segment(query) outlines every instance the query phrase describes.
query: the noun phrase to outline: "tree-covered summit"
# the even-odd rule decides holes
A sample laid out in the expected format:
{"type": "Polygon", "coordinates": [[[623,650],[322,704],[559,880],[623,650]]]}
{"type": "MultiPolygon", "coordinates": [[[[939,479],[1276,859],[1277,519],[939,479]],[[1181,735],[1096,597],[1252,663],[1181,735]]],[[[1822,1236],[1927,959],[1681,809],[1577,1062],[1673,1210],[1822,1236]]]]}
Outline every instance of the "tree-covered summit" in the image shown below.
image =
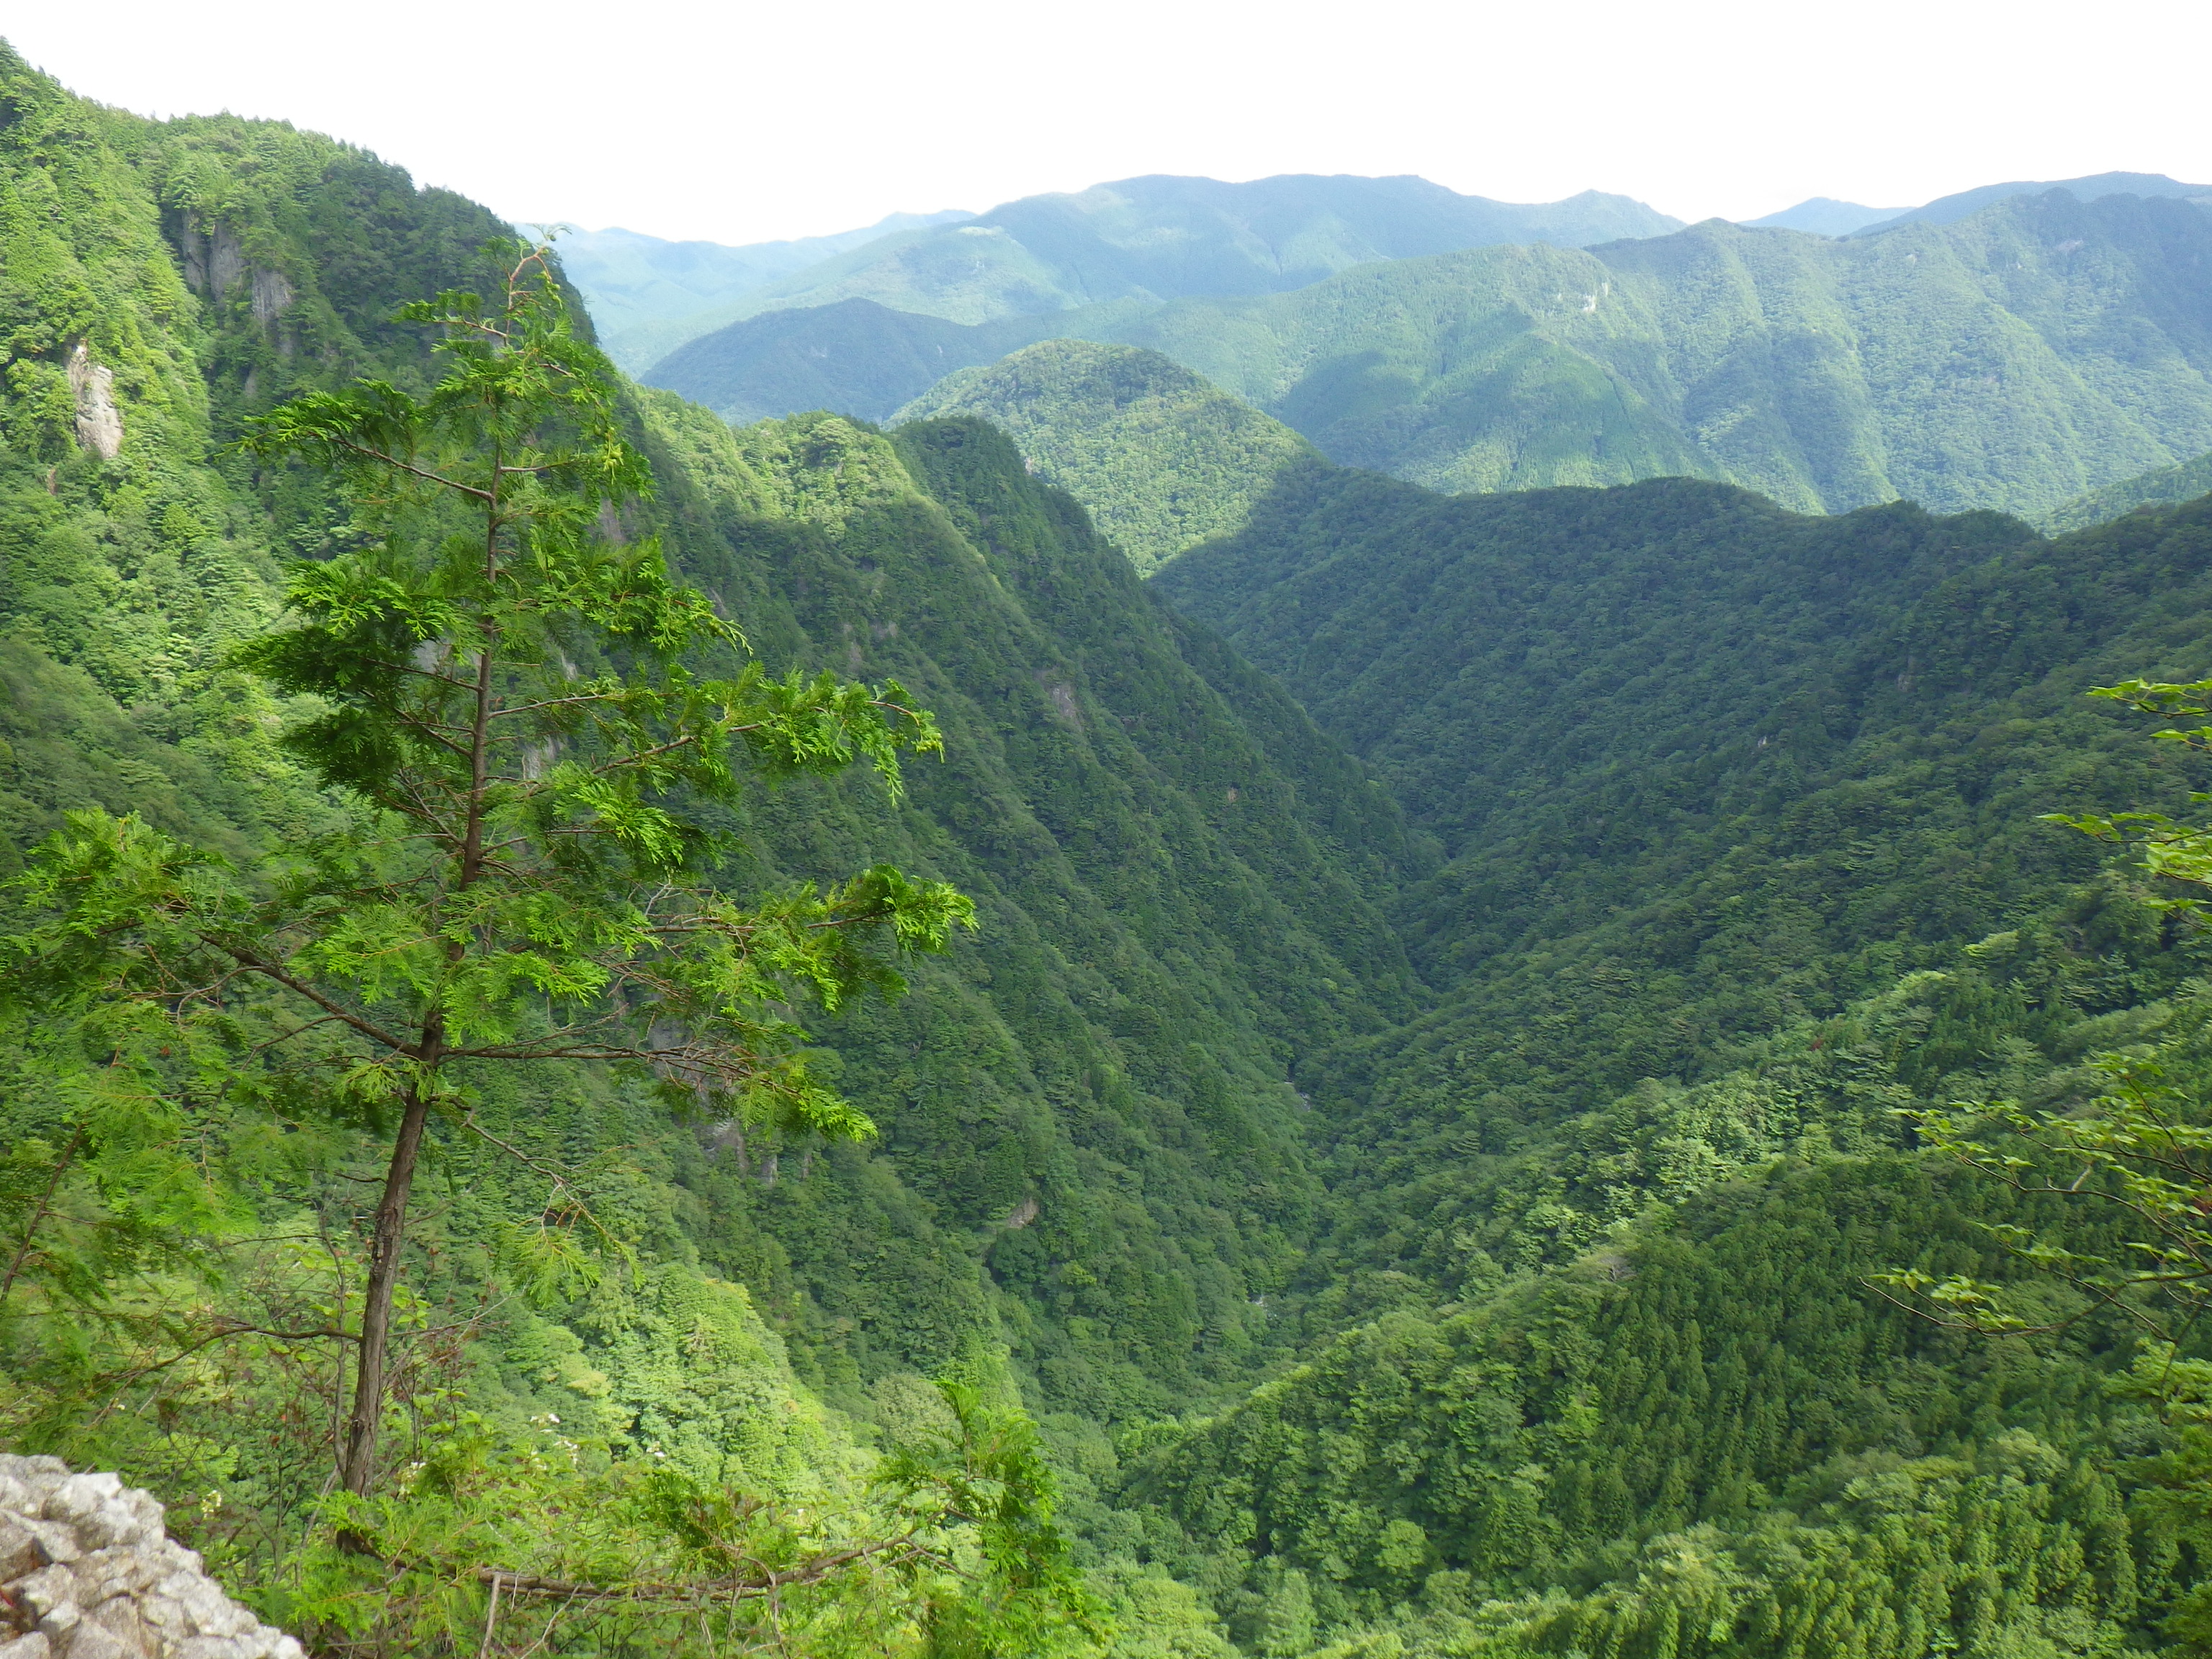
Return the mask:
{"type": "Polygon", "coordinates": [[[1200,541],[1239,530],[1279,472],[1316,456],[1299,435],[1155,352],[1055,339],[1016,352],[995,364],[950,376],[897,413],[897,420],[969,413],[990,420],[1011,436],[1038,472],[1081,501],[1102,533],[1122,549],[1142,574],[1200,541]]]}

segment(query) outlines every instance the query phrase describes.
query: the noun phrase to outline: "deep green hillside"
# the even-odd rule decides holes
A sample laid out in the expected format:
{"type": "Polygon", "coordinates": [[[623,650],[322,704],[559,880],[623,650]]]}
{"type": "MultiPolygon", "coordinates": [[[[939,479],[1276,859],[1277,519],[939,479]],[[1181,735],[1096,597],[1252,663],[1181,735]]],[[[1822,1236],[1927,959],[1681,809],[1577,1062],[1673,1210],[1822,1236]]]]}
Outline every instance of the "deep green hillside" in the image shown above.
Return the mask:
{"type": "MultiPolygon", "coordinates": [[[[1376,1028],[1407,995],[1404,959],[1374,907],[1409,858],[1391,805],[1277,690],[1164,611],[1067,499],[1030,477],[1010,444],[972,424],[914,428],[902,447],[839,421],[756,429],[739,443],[714,419],[662,394],[640,406],[658,465],[672,555],[722,595],[773,665],[818,662],[908,681],[958,733],[944,769],[921,768],[905,817],[786,791],[747,880],[896,855],[912,867],[957,869],[994,919],[975,953],[891,1015],[904,1043],[855,1026],[851,1091],[891,1127],[892,1164],[761,1190],[787,1224],[726,1218],[758,1264],[791,1260],[823,1304],[819,1376],[866,1380],[887,1366],[937,1364],[995,1317],[975,1261],[996,1240],[1040,1302],[1035,1364],[1065,1347],[1057,1277],[1090,1250],[1091,1282],[1115,1286],[1054,1378],[1107,1417],[1235,1354],[1246,1299],[1283,1273],[1312,1195],[1291,1121],[1285,1064],[1331,1031],[1376,1028]],[[876,1228],[866,1252],[906,1266],[854,1277],[845,1227],[876,1228]],[[1121,1166],[1142,1170],[1143,1204],[1094,1208],[1121,1166]],[[1043,1206],[1035,1226],[995,1231],[1030,1198],[1043,1206]],[[1273,1185],[1247,1181],[1254,1157],[1280,1164],[1273,1185]],[[1170,1173],[1195,1157],[1213,1176],[1170,1173]]],[[[274,612],[274,556],[345,534],[334,499],[307,477],[249,468],[214,451],[244,412],[359,371],[419,377],[424,341],[387,320],[404,297],[471,277],[490,217],[343,147],[260,123],[143,124],[80,106],[15,66],[16,230],[19,306],[16,386],[64,392],[8,404],[9,858],[79,802],[146,810],[222,844],[295,830],[321,808],[266,742],[267,699],[220,663],[230,645],[274,612]],[[82,441],[65,368],[79,331],[97,368],[113,366],[114,459],[82,441]],[[40,191],[63,234],[39,240],[40,191]]]]}
{"type": "MultiPolygon", "coordinates": [[[[502,1436],[553,1413],[597,1456],[671,1453],[783,1492],[840,1490],[873,1422],[906,1422],[916,1374],[1001,1354],[1074,1447],[1099,1443],[1100,1425],[1229,1389],[1276,1340],[1260,1302],[1292,1273],[1317,1200],[1287,1070],[1316,1042],[1380,1028],[1410,1006],[1413,983],[1377,902],[1419,864],[1392,803],[1272,684],[1147,596],[1125,560],[999,435],[970,422],[926,422],[891,441],[833,418],[732,433],[706,411],[649,393],[635,412],[660,483],[626,533],[658,527],[685,573],[711,586],[768,661],[903,677],[947,724],[948,760],[913,769],[905,806],[862,786],[793,786],[766,798],[725,878],[738,890],[889,859],[962,882],[985,913],[976,945],[923,970],[910,997],[826,1026],[820,1067],[883,1126],[881,1147],[859,1152],[676,1124],[637,1089],[580,1073],[526,1093],[488,1085],[479,1111],[510,1146],[599,1170],[638,1274],[556,1304],[508,1307],[465,1358],[470,1407],[502,1436]]],[[[4,65],[11,369],[0,469],[6,843],[10,863],[70,806],[134,811],[239,857],[331,824],[335,810],[269,741],[287,713],[223,659],[276,613],[276,559],[354,535],[342,501],[313,475],[238,461],[216,446],[283,393],[367,372],[421,385],[428,341],[390,318],[404,298],[476,279],[489,216],[341,146],[261,123],[143,123],[69,98],[12,59],[4,65]]],[[[168,1492],[225,1491],[185,1522],[215,1559],[252,1574],[322,1479],[313,1437],[295,1447],[296,1348],[218,1348],[152,1418],[43,1418],[53,1372],[11,1347],[0,1428],[120,1468],[168,1492]]],[[[489,1155],[448,1124],[436,1139],[422,1295],[473,1297],[500,1274],[496,1243],[538,1166],[489,1155]]],[[[343,1257],[356,1172],[343,1146],[254,1188],[264,1224],[327,1225],[343,1257]]],[[[15,1033],[6,1051],[9,1157],[69,1156],[45,1131],[65,1110],[15,1033]]],[[[1208,1617],[1173,1586],[1130,1593],[1202,1638],[1208,1617]]],[[[280,1251],[228,1285],[261,1297],[298,1267],[280,1251]]]]}
{"type": "Polygon", "coordinates": [[[2212,213],[2179,199],[2112,197],[2088,203],[2056,192],[2004,200],[1953,225],[1908,225],[1882,235],[1838,240],[1709,222],[1672,235],[1586,250],[1494,248],[1364,268],[1292,295],[1241,301],[1180,301],[1110,336],[1158,349],[1293,425],[1333,458],[1454,492],[1618,482],[1674,472],[1727,479],[1801,510],[1836,511],[1901,496],[1943,512],[1980,507],[2038,514],[2090,489],[2201,453],[2212,440],[2212,213]]]}
{"type": "Polygon", "coordinates": [[[1558,203],[1522,206],[1462,195],[1419,178],[1286,175],[1242,183],[1158,174],[1098,185],[1080,192],[1024,198],[945,229],[911,231],[831,259],[753,296],[750,309],[822,306],[860,297],[896,309],[967,323],[1064,310],[1128,298],[1152,301],[1189,295],[1262,294],[1291,290],[1357,264],[1491,244],[1544,241],[1570,246],[1674,229],[1680,222],[1627,198],[1590,191],[1558,203]]]}
{"type": "Polygon", "coordinates": [[[2033,811],[2177,793],[2177,765],[2075,699],[2075,688],[2130,670],[2195,672],[2212,537],[2201,506],[2136,516],[2051,544],[1994,514],[1939,520],[1906,506],[1802,520],[1738,493],[1683,481],[1619,490],[1444,501],[1379,480],[1320,473],[1242,536],[1186,556],[1156,579],[1170,597],[1283,676],[1323,724],[1374,761],[1451,857],[1442,873],[1400,902],[1417,963],[1450,998],[1417,1030],[1364,1056],[1344,1086],[1376,1133],[1415,1134],[1404,1090],[1459,1110],[1498,1090],[1515,1112],[1591,1104],[1644,1076],[1696,1076],[1741,1038],[1832,1008],[1891,973],[1938,962],[2094,866],[2094,849],[2033,824],[2033,811]]]}
{"type": "Polygon", "coordinates": [[[899,412],[899,420],[964,413],[989,420],[1008,434],[1042,477],[1066,489],[1084,505],[1102,533],[1126,552],[1141,574],[1204,538],[1239,530],[1279,473],[1315,454],[1299,435],[1156,353],[1057,339],[1030,347],[990,366],[951,375],[899,412]]]}
{"type": "MultiPolygon", "coordinates": [[[[915,970],[910,995],[816,1022],[812,1063],[881,1126],[874,1146],[678,1116],[645,1079],[566,1064],[526,1087],[489,1078],[431,1135],[401,1318],[406,1394],[392,1432],[412,1516],[474,1502],[470,1532],[337,1561],[361,1599],[334,1613],[287,1565],[318,1529],[371,1150],[360,1124],[222,1119],[181,1088],[119,1149],[67,1089],[108,1062],[33,1008],[0,1034],[0,1436],[121,1469],[174,1499],[173,1523],[276,1615],[313,1617],[337,1655],[422,1544],[470,1567],[623,1527],[706,1529],[865,1506],[872,1447],[945,1427],[933,1371],[1034,1411],[1077,1552],[1121,1628],[1072,1647],[1127,1659],[2112,1659],[2203,1651],[2195,1625],[2164,1622],[2206,1579],[2199,1431],[2112,1384],[2133,1352],[2117,1319],[1997,1346],[1906,1314],[1869,1281],[1888,1268],[2014,1273],[1988,1226],[2045,1215],[1916,1150],[1899,1109],[1965,1097],[2081,1107],[2116,1045],[2152,1054],[2191,1103],[2208,1091],[2205,933],[2043,811],[2179,803],[2202,769],[2078,693],[2090,683],[2212,669],[2212,505],[2153,510],[2050,542],[2013,519],[1890,504],[1822,520],[1708,478],[1462,499],[1305,459],[1280,470],[1245,522],[1144,581],[1075,503],[972,416],[917,420],[891,434],[824,414],[731,428],[667,392],[624,392],[658,489],[598,525],[630,546],[654,533],[767,663],[902,679],[944,722],[947,757],[910,764],[903,801],[853,775],[749,794],[715,878],[740,898],[885,860],[974,895],[983,929],[915,970]],[[586,1211],[600,1233],[580,1259],[558,1241],[586,1211]]],[[[339,145],[260,123],[147,123],[71,100],[10,59],[0,64],[9,371],[0,406],[0,798],[9,858],[86,800],[140,811],[245,861],[341,820],[270,738],[297,715],[227,659],[276,613],[278,558],[353,546],[365,529],[322,479],[218,447],[281,393],[368,372],[422,386],[428,342],[391,309],[429,288],[477,282],[483,215],[339,145]]],[[[1803,238],[1707,228],[1605,258],[1713,276],[1715,337],[1652,335],[1718,376],[1803,238]]],[[[1142,357],[1056,350],[1047,391],[1193,441],[1207,392],[1142,357]]],[[[624,1644],[582,1617],[533,1648],[469,1571],[433,1575],[447,1652],[609,1651],[624,1644]]],[[[2150,225],[2185,261],[2191,206],[2029,204],[1866,243],[1905,252],[2079,210],[2059,230],[2150,225]]],[[[811,1616],[761,1632],[783,1654],[963,1652],[956,1622],[913,1607],[884,1627],[811,1616]]],[[[1100,490],[1161,498],[1121,443],[1095,451],[1100,490]]],[[[2193,323],[2166,313],[2176,386],[2193,323]]],[[[1590,255],[1513,255],[1560,278],[1590,255]]]]}
{"type": "Polygon", "coordinates": [[[1780,710],[1817,703],[1849,651],[1959,568],[2035,538],[2027,526],[1992,514],[1942,520],[1905,504],[1834,517],[1799,516],[1733,486],[1671,478],[1610,489],[1571,489],[1451,498],[1373,474],[1316,465],[1285,477],[1242,532],[1179,562],[1157,580],[1171,603],[1220,629],[1374,764],[1417,817],[1456,854],[1591,776],[1649,777],[1670,753],[1731,754],[1774,731],[1780,710]]]}
{"type": "Polygon", "coordinates": [[[2160,469],[2094,490],[2051,511],[2039,520],[2044,528],[2055,533],[2100,524],[2140,507],[2168,505],[2193,499],[2212,491],[2212,452],[2178,465],[2160,469]]]}
{"type": "Polygon", "coordinates": [[[2212,611],[2212,514],[2197,503],[2048,542],[1992,514],[1939,520],[1907,507],[1802,520],[1735,491],[1686,481],[1455,501],[1319,469],[1289,480],[1243,534],[1187,554],[1152,584],[1281,673],[1327,726],[1371,757],[1455,855],[1400,912],[1439,1006],[1397,1032],[1341,1046],[1300,1071],[1328,1142],[1327,1229],[1286,1304],[1319,1350],[1231,1412],[1159,1442],[1133,1489],[1178,1518],[1183,1554],[1243,1639],[1348,1623],[1413,1654],[1663,1651],[1720,1656],[1913,1652],[1939,1638],[1988,1654],[2159,1640],[2146,1626],[2198,1577],[2116,1449],[2156,1438],[2099,1376],[2128,1356],[2125,1330],[2078,1328],[2063,1348],[2033,1355],[1964,1345],[1876,1295],[1865,1277],[1903,1266],[2001,1275],[2010,1271],[1972,1221],[1991,1194],[1911,1162],[1897,1107],[2002,1094],[2063,1104],[2099,1086],[2083,1057],[2156,1030],[2209,960],[2203,934],[2150,910],[2089,845],[2034,816],[2090,803],[2177,804],[2199,769],[2080,699],[2081,688],[2134,672],[2202,674],[2212,611]]]}
{"type": "Polygon", "coordinates": [[[4,574],[14,770],[3,801],[9,860],[63,808],[90,799],[118,809],[156,803],[180,825],[296,826],[302,805],[261,732],[266,699],[220,666],[228,649],[272,615],[274,556],[314,548],[340,509],[319,484],[219,458],[242,416],[295,391],[370,372],[410,383],[424,366],[421,336],[390,321],[404,300],[475,278],[477,249],[503,228],[487,211],[447,192],[416,191],[404,173],[356,150],[275,124],[196,118],[151,124],[73,100],[0,47],[0,89],[9,115],[0,137],[0,235],[5,238],[8,394],[0,425],[8,550],[4,574]]]}
{"type": "Polygon", "coordinates": [[[1030,477],[1007,441],[975,422],[922,422],[887,441],[831,416],[729,434],[707,415],[666,398],[649,407],[685,516],[676,538],[687,568],[740,613],[769,661],[836,659],[850,673],[896,676],[934,708],[951,735],[945,764],[915,769],[912,805],[896,818],[792,795],[761,832],[763,860],[777,872],[810,874],[883,857],[960,883],[984,908],[982,935],[951,969],[922,972],[915,998],[829,1039],[845,1058],[843,1086],[886,1127],[889,1168],[818,1167],[810,1186],[763,1188],[750,1205],[818,1312],[823,1378],[863,1383],[886,1369],[929,1367],[1000,1315],[1048,1398],[1108,1420],[1166,1406],[1235,1372],[1258,1334],[1248,1306],[1290,1271],[1317,1194],[1305,1170],[1285,1066],[1331,1034],[1372,1030],[1406,1005],[1410,977],[1375,904],[1407,859],[1390,805],[1271,685],[1210,662],[1211,645],[1170,620],[1066,498],[1030,477]],[[932,1290],[950,1272],[971,1275],[983,1254],[1002,1298],[932,1290]],[[875,1186],[895,1172],[931,1225],[886,1212],[875,1186]]]}

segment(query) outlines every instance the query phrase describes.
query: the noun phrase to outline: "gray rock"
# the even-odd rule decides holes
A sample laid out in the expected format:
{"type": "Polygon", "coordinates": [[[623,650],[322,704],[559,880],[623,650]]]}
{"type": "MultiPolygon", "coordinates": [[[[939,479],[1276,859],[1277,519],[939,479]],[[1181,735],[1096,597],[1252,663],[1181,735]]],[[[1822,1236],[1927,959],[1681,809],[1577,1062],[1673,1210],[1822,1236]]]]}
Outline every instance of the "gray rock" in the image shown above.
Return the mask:
{"type": "Polygon", "coordinates": [[[49,1564],[39,1545],[36,1534],[15,1519],[0,1513],[0,1583],[8,1583],[49,1564]]]}
{"type": "Polygon", "coordinates": [[[67,1567],[58,1563],[40,1569],[9,1587],[17,1603],[29,1612],[40,1628],[52,1634],[71,1627],[78,1618],[74,1577],[67,1567]]]}
{"type": "Polygon", "coordinates": [[[115,1644],[113,1653],[94,1641],[98,1659],[115,1659],[118,1653],[131,1659],[154,1659],[153,1638],[142,1621],[135,1596],[126,1594],[114,1596],[91,1608],[73,1634],[67,1659],[79,1659],[77,1644],[94,1641],[91,1632],[97,1631],[115,1644]]]}
{"type": "Polygon", "coordinates": [[[88,1607],[118,1595],[137,1595],[147,1590],[163,1576],[162,1567],[137,1549],[113,1546],[88,1554],[70,1565],[79,1603],[88,1607]]]}
{"type": "Polygon", "coordinates": [[[61,1659],[151,1659],[145,1649],[132,1646],[101,1626],[86,1620],[79,1623],[65,1638],[60,1647],[61,1659]]]}
{"type": "Polygon", "coordinates": [[[72,1474],[58,1459],[0,1456],[0,1583],[38,1629],[0,1645],[0,1659],[306,1659],[297,1640],[258,1621],[206,1574],[201,1557],[167,1537],[163,1508],[149,1493],[125,1487],[114,1474],[72,1474]]]}
{"type": "Polygon", "coordinates": [[[72,1563],[83,1553],[77,1544],[74,1530],[64,1523],[48,1522],[27,1514],[0,1511],[0,1516],[30,1534],[35,1541],[39,1553],[44,1564],[72,1563]]]}

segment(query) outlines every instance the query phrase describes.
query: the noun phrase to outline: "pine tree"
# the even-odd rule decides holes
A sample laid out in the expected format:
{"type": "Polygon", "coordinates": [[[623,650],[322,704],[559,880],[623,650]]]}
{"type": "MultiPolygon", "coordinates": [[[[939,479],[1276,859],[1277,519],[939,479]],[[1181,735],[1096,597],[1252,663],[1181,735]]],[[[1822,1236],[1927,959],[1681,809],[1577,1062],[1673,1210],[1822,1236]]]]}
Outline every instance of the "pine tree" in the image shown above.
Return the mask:
{"type": "MultiPolygon", "coordinates": [[[[669,573],[654,541],[624,539],[623,510],[653,489],[645,460],[625,439],[611,368],[572,328],[544,250],[516,246],[492,307],[465,289],[407,307],[404,319],[438,330],[444,375],[419,399],[380,380],[301,397],[254,422],[242,447],[265,462],[300,457],[337,471],[355,503],[356,545],[290,571],[290,624],[246,646],[237,662],[311,711],[285,741],[349,809],[345,829],[242,869],[123,815],[74,813],[18,883],[33,920],[11,943],[5,988],[19,1004],[85,1021],[89,1049],[154,1093],[189,1092],[203,1109],[370,1121],[389,1133],[386,1167],[369,1231],[351,1400],[337,1458],[347,1492],[373,1490],[410,1189],[432,1119],[479,1135],[469,1077],[482,1067],[609,1063],[647,1074],[671,1100],[844,1139],[872,1134],[866,1118],[807,1075],[791,1008],[807,1000],[832,1011],[864,991],[897,992],[896,954],[942,949],[974,908],[954,890],[878,866],[826,890],[804,884],[744,906],[710,882],[717,844],[698,809],[738,797],[750,779],[836,771],[864,758],[897,791],[900,753],[938,750],[938,729],[897,685],[768,675],[755,663],[712,678],[700,661],[743,653],[741,632],[669,573]]],[[[544,1252],[574,1250],[556,1228],[538,1235],[544,1252]]]]}

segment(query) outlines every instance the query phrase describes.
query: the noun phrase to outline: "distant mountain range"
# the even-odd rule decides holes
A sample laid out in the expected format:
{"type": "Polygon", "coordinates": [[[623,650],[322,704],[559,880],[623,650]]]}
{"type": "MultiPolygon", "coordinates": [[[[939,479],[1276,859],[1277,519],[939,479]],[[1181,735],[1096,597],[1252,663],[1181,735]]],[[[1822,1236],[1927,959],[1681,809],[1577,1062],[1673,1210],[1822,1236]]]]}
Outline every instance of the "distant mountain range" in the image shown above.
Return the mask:
{"type": "Polygon", "coordinates": [[[779,397],[883,420],[946,374],[1052,336],[1148,347],[1298,431],[1330,458],[1451,491],[1488,491],[1685,474],[1738,483],[1800,511],[1836,511],[1905,495],[1942,511],[1993,507],[2036,518],[2106,483],[2179,464],[2212,447],[2212,216],[2172,192],[2082,200],[2067,188],[2001,198],[1963,219],[1838,239],[1708,222],[1660,237],[1617,240],[1590,249],[1494,246],[1373,263],[1288,293],[1112,304],[968,326],[859,301],[757,317],[692,343],[658,365],[648,378],[740,420],[779,411],[779,397]]]}
{"type": "Polygon", "coordinates": [[[834,236],[739,248],[663,241],[616,229],[568,238],[563,260],[614,356],[634,371],[726,324],[775,309],[819,307],[854,298],[963,324],[1074,309],[1103,301],[1285,292],[1360,264],[1492,244],[1544,241],[1571,246],[1674,230],[1682,222],[1626,198],[1589,191],[1561,202],[1527,206],[1460,194],[1419,178],[1288,175],[1243,183],[1170,176],[1145,177],[1018,200],[981,214],[895,215],[872,227],[834,236]]]}
{"type": "Polygon", "coordinates": [[[1747,228],[1790,229],[1830,236],[1842,236],[1910,210],[1894,208],[1874,208],[1825,197],[1814,197],[1779,212],[1741,222],[1747,228]]]}
{"type": "Polygon", "coordinates": [[[704,241],[671,241],[617,228],[566,234],[559,241],[564,270],[586,299],[605,348],[630,373],[641,371],[678,346],[744,314],[739,301],[770,284],[833,257],[898,233],[957,223],[972,216],[957,210],[928,214],[895,213],[867,228],[822,236],[734,246],[704,241]]]}
{"type": "Polygon", "coordinates": [[[1483,246],[1544,241],[1567,247],[1668,232],[1682,222],[1626,198],[1589,191],[1558,203],[1522,206],[1462,195],[1419,178],[1287,175],[1243,183],[1161,175],[1105,183],[1079,192],[1024,198],[957,225],[878,240],[765,289],[750,302],[755,309],[820,306],[854,297],[961,323],[1070,310],[1106,302],[1279,293],[1302,288],[1352,266],[1483,246]]]}
{"type": "Polygon", "coordinates": [[[1952,223],[2002,199],[2060,189],[2084,202],[2118,194],[2212,201],[2212,185],[2186,184],[2160,174],[2115,172],[2055,181],[2020,181],[1987,185],[1946,196],[1915,208],[1875,208],[1826,197],[1814,197],[1777,213],[1739,222],[1751,228],[1786,228],[1835,237],[1882,232],[1908,222],[1952,223]]]}
{"type": "Polygon", "coordinates": [[[2182,183],[2162,174],[2114,172],[2065,180],[2037,182],[2020,181],[1986,185],[1953,194],[1858,228],[1856,234],[1872,234],[1913,222],[1940,224],[1954,223],[1997,201],[2059,190],[2086,202],[2118,194],[2148,198],[2170,197],[2195,201],[2202,204],[2212,204],[2212,185],[2182,183]]]}

